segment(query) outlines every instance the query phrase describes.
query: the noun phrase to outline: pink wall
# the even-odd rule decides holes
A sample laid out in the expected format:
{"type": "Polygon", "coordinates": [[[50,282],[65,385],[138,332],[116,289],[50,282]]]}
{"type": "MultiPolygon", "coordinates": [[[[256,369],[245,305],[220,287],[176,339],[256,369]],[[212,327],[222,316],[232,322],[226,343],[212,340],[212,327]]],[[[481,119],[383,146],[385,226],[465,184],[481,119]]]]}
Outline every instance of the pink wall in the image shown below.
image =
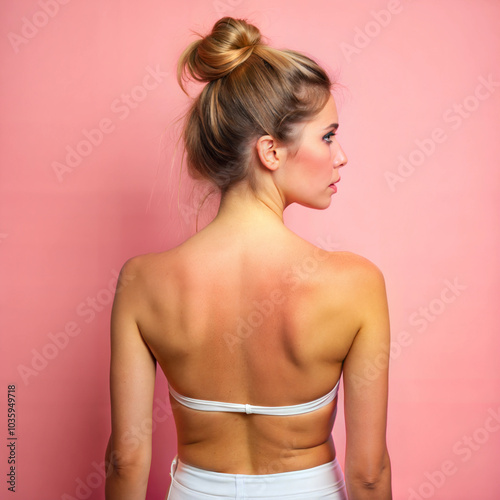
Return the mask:
{"type": "MultiPolygon", "coordinates": [[[[7,433],[7,385],[16,384],[16,499],[65,500],[103,497],[102,459],[109,430],[108,357],[108,326],[115,275],[126,258],[136,254],[169,248],[193,232],[193,197],[184,182],[177,209],[177,176],[170,169],[175,133],[172,124],[187,103],[175,81],[175,63],[181,49],[187,44],[191,27],[206,30],[222,14],[253,18],[275,46],[295,48],[312,54],[333,71],[339,69],[345,89],[340,96],[340,138],[350,160],[331,208],[321,213],[294,206],[288,212],[287,223],[302,236],[329,249],[348,249],[373,259],[385,272],[392,316],[393,346],[389,423],[389,442],[393,466],[395,499],[499,500],[500,404],[498,312],[500,236],[498,232],[500,183],[498,124],[500,105],[500,3],[493,0],[373,0],[368,2],[265,0],[118,1],[19,0],[2,3],[0,21],[1,80],[0,89],[0,235],[2,360],[1,377],[3,396],[0,425],[5,440],[7,433]]],[[[168,465],[175,451],[175,431],[168,411],[166,385],[159,375],[155,416],[155,447],[148,499],[163,498],[168,484],[168,465]]],[[[6,497],[7,448],[3,446],[0,459],[2,478],[0,497],[6,497]]],[[[340,415],[335,434],[343,458],[343,423],[340,415]]]]}

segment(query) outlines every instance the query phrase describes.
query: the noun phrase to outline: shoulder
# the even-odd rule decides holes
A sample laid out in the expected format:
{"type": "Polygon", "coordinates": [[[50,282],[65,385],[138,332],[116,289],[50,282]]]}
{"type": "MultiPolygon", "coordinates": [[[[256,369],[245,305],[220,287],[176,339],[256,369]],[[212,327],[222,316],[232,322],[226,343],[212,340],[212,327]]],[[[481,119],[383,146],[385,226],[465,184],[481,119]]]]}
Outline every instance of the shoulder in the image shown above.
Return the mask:
{"type": "Polygon", "coordinates": [[[128,258],[124,263],[121,270],[121,273],[130,273],[132,272],[137,273],[141,273],[148,268],[154,258],[155,254],[149,253],[147,254],[138,255],[128,258]]]}
{"type": "Polygon", "coordinates": [[[117,286],[117,291],[125,291],[125,289],[131,290],[138,287],[145,277],[149,272],[151,265],[151,261],[150,254],[145,254],[132,257],[125,261],[121,268],[119,275],[117,286]]]}
{"type": "Polygon", "coordinates": [[[360,319],[370,314],[375,309],[381,309],[386,301],[386,293],[385,280],[382,272],[373,262],[366,258],[351,252],[326,252],[328,257],[324,259],[324,266],[322,270],[322,288],[325,292],[325,299],[336,304],[360,319]]]}
{"type": "Polygon", "coordinates": [[[175,247],[167,251],[156,253],[148,253],[132,257],[125,261],[120,271],[116,291],[127,297],[131,307],[137,308],[155,303],[159,300],[163,301],[173,299],[172,295],[186,279],[186,271],[189,267],[189,257],[177,247],[175,247]]]}
{"type": "Polygon", "coordinates": [[[360,328],[374,329],[378,332],[389,332],[388,319],[388,311],[387,296],[384,276],[380,269],[372,262],[366,258],[352,253],[343,253],[345,254],[337,257],[342,261],[345,271],[346,287],[346,304],[357,319],[360,328]]]}
{"type": "Polygon", "coordinates": [[[144,254],[132,257],[125,261],[121,268],[118,279],[116,289],[116,294],[136,300],[144,297],[148,290],[155,286],[160,274],[165,274],[164,270],[168,268],[166,252],[164,253],[152,253],[144,254]]]}
{"type": "Polygon", "coordinates": [[[132,257],[125,261],[120,272],[120,278],[127,282],[132,280],[137,284],[142,283],[152,279],[160,273],[173,269],[173,262],[176,258],[177,248],[172,249],[164,252],[143,254],[132,257]]]}
{"type": "Polygon", "coordinates": [[[325,263],[326,270],[336,274],[338,276],[347,280],[355,286],[376,287],[384,286],[384,277],[382,272],[373,262],[366,258],[357,254],[351,252],[329,251],[318,249],[322,259],[325,263]]]}

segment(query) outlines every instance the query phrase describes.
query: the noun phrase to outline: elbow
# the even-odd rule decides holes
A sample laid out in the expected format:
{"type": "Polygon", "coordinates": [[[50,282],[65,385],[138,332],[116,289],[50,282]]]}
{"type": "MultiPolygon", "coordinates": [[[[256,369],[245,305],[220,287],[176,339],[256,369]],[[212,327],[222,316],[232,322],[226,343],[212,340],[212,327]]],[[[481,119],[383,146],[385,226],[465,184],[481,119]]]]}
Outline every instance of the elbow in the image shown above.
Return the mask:
{"type": "Polygon", "coordinates": [[[362,464],[358,462],[355,466],[353,464],[346,472],[346,480],[350,483],[351,487],[359,491],[374,492],[390,492],[391,476],[391,468],[389,455],[385,454],[383,458],[374,462],[362,464]]]}
{"type": "Polygon", "coordinates": [[[120,476],[133,476],[148,475],[150,467],[150,460],[143,458],[133,457],[127,458],[123,457],[119,458],[115,457],[109,461],[109,467],[113,474],[120,476]]]}
{"type": "Polygon", "coordinates": [[[106,475],[105,492],[105,500],[123,500],[124,498],[145,499],[147,489],[149,473],[149,467],[147,470],[143,465],[131,464],[126,465],[122,463],[110,462],[106,475]]]}
{"type": "Polygon", "coordinates": [[[126,497],[127,498],[145,499],[151,461],[151,451],[149,447],[143,447],[139,449],[133,449],[121,447],[112,444],[114,440],[110,439],[105,453],[106,475],[105,496],[106,500],[122,500],[126,497]]]}
{"type": "Polygon", "coordinates": [[[366,470],[365,473],[359,476],[360,485],[367,490],[374,490],[380,488],[381,484],[386,484],[388,478],[390,478],[390,471],[391,473],[389,456],[387,454],[383,461],[375,467],[371,469],[366,470]]]}
{"type": "Polygon", "coordinates": [[[382,483],[386,484],[385,483],[384,479],[384,475],[382,472],[380,475],[374,476],[368,476],[364,478],[360,478],[358,482],[359,482],[359,487],[365,490],[371,491],[375,491],[379,489],[382,483]]]}
{"type": "Polygon", "coordinates": [[[118,462],[114,461],[109,463],[109,465],[106,476],[105,495],[106,500],[122,500],[124,491],[128,494],[127,498],[141,498],[145,500],[149,475],[149,466],[142,462],[118,462]]]}
{"type": "Polygon", "coordinates": [[[137,478],[142,477],[148,477],[151,462],[151,458],[150,454],[139,454],[135,453],[131,454],[124,453],[117,450],[112,450],[108,447],[106,455],[107,476],[124,477],[133,477],[137,478]]]}

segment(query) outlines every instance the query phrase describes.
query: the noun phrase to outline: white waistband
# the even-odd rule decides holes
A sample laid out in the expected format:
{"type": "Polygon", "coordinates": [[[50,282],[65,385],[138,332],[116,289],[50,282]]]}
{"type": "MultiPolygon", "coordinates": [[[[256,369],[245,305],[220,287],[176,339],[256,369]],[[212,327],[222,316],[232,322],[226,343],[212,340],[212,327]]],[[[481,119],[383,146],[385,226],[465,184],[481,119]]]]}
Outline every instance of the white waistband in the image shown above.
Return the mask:
{"type": "Polygon", "coordinates": [[[240,498],[264,496],[268,497],[285,498],[287,493],[294,498],[311,498],[304,496],[316,493],[338,493],[335,497],[330,498],[346,499],[344,477],[337,458],[331,462],[311,468],[296,471],[259,475],[233,474],[222,473],[205,470],[182,463],[177,458],[172,462],[171,473],[173,482],[194,493],[208,494],[217,497],[240,498]]]}

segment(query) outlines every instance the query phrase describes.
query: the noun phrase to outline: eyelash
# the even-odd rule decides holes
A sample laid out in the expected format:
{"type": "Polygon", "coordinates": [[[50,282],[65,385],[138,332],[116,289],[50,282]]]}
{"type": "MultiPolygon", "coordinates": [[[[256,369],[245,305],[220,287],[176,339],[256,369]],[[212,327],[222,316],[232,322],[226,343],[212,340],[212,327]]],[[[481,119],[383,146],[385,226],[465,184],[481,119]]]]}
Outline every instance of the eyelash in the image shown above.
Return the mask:
{"type": "Polygon", "coordinates": [[[337,135],[336,134],[336,133],[332,131],[333,132],[331,132],[327,134],[323,137],[323,140],[328,143],[332,143],[332,142],[331,138],[337,135]]]}

